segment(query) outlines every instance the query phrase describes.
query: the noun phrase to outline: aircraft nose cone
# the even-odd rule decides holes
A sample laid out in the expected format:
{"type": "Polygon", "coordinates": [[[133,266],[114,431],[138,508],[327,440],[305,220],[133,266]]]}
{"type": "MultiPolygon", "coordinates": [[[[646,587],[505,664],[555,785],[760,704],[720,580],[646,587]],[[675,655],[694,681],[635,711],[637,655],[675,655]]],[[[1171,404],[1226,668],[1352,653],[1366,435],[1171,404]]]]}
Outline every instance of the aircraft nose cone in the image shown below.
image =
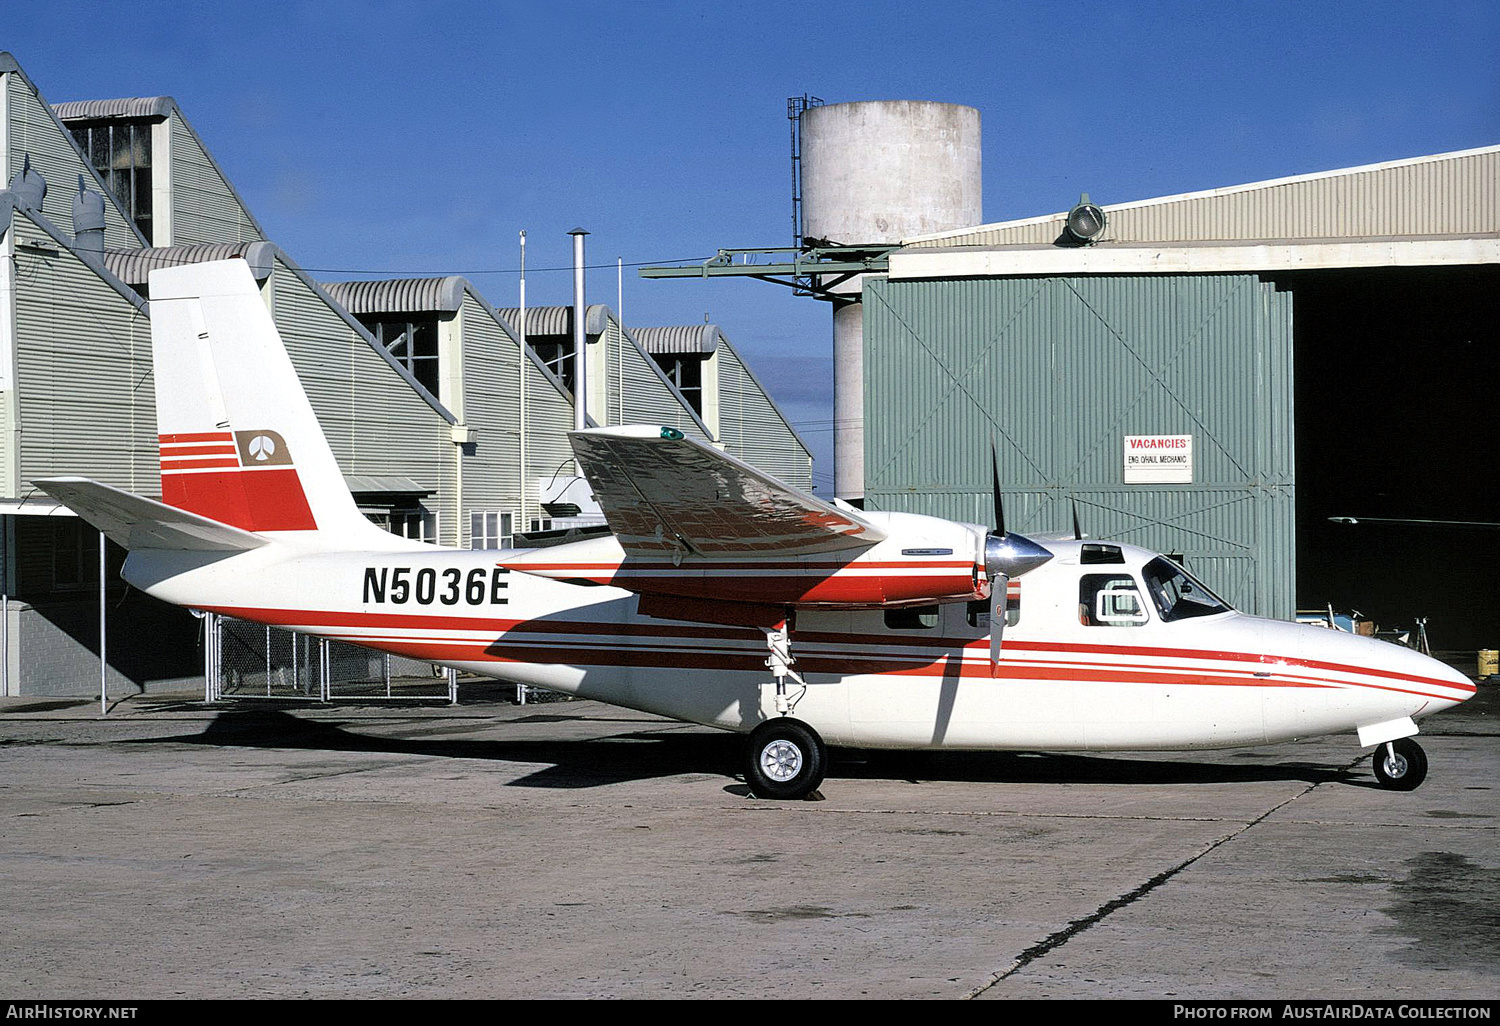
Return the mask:
{"type": "Polygon", "coordinates": [[[1477,690],[1475,679],[1463,672],[1436,659],[1428,657],[1429,661],[1429,667],[1433,676],[1467,692],[1461,700],[1465,700],[1473,695],[1477,690]]]}
{"type": "Polygon", "coordinates": [[[1013,579],[1043,564],[1053,558],[1053,553],[1039,544],[1019,534],[1009,533],[1003,536],[992,533],[985,538],[985,568],[991,579],[1000,573],[1013,579]]]}
{"type": "Polygon", "coordinates": [[[1392,697],[1413,695],[1419,704],[1412,714],[1424,716],[1460,703],[1473,696],[1476,689],[1473,679],[1443,662],[1412,649],[1369,638],[1340,635],[1339,640],[1358,647],[1350,652],[1351,661],[1367,667],[1370,675],[1386,678],[1392,697]]]}

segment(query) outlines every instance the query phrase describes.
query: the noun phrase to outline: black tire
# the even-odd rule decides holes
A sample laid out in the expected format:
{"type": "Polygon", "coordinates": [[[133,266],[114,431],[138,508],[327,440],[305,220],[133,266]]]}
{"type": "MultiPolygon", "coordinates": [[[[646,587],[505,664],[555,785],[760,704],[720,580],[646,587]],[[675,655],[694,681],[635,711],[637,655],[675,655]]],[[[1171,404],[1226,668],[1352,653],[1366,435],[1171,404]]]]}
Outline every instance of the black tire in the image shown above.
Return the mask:
{"type": "Polygon", "coordinates": [[[753,794],[764,799],[794,800],[804,798],[816,789],[824,779],[827,762],[826,746],[814,730],[800,721],[784,717],[764,722],[750,734],[745,757],[745,778],[753,794]]]}
{"type": "Polygon", "coordinates": [[[1408,737],[1379,745],[1372,759],[1373,770],[1379,785],[1385,789],[1399,791],[1413,791],[1425,780],[1428,766],[1425,752],[1418,743],[1408,737]]]}

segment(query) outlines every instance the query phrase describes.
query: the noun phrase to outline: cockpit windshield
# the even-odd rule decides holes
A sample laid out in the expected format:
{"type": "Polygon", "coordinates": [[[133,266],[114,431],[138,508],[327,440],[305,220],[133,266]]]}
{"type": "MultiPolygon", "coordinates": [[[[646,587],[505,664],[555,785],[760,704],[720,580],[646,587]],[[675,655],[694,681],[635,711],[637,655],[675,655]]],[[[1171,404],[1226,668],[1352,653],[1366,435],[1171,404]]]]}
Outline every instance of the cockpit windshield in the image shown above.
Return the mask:
{"type": "Polygon", "coordinates": [[[1231,607],[1179,566],[1163,557],[1158,557],[1144,567],[1143,574],[1145,585],[1164,622],[1206,616],[1231,611],[1231,607]]]}

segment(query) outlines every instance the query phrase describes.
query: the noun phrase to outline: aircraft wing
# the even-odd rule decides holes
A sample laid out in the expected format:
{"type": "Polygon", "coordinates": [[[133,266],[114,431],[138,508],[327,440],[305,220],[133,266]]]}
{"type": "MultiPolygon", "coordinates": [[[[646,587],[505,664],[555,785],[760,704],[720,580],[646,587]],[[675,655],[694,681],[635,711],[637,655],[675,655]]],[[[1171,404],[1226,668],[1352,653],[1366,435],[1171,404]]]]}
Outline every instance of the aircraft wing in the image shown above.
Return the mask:
{"type": "Polygon", "coordinates": [[[791,487],[729,455],[670,428],[628,426],[569,432],[573,449],[613,532],[628,555],[644,556],[806,554],[866,547],[885,539],[886,532],[848,510],[791,487]]]}
{"type": "Polygon", "coordinates": [[[59,477],[31,482],[58,500],[125,549],[178,549],[192,551],[241,551],[265,545],[266,539],[256,534],[83,477],[59,477]]]}

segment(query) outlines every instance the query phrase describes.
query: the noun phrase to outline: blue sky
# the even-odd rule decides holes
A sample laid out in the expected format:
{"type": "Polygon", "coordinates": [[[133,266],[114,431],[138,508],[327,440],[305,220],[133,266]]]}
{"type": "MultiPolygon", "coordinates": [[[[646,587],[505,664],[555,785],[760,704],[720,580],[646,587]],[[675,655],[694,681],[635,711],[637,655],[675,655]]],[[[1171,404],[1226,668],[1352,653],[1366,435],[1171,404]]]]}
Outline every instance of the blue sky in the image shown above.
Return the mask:
{"type": "MultiPolygon", "coordinates": [[[[590,300],[617,305],[615,264],[708,257],[717,249],[790,243],[790,165],[786,97],[810,92],[828,102],[919,98],[972,105],[982,113],[985,221],[1064,210],[1084,190],[1102,204],[1500,143],[1500,5],[1491,0],[1418,3],[845,2],[542,2],[92,3],[53,0],[6,10],[0,37],[50,101],[172,94],[275,242],[324,280],[359,277],[354,271],[467,275],[496,306],[515,305],[518,230],[528,231],[528,302],[570,302],[569,260],[568,228],[589,228],[589,280],[590,300]]],[[[627,268],[623,304],[627,325],[701,322],[706,312],[742,350],[820,458],[820,491],[831,481],[831,332],[828,306],[755,281],[640,281],[627,268]]]]}

